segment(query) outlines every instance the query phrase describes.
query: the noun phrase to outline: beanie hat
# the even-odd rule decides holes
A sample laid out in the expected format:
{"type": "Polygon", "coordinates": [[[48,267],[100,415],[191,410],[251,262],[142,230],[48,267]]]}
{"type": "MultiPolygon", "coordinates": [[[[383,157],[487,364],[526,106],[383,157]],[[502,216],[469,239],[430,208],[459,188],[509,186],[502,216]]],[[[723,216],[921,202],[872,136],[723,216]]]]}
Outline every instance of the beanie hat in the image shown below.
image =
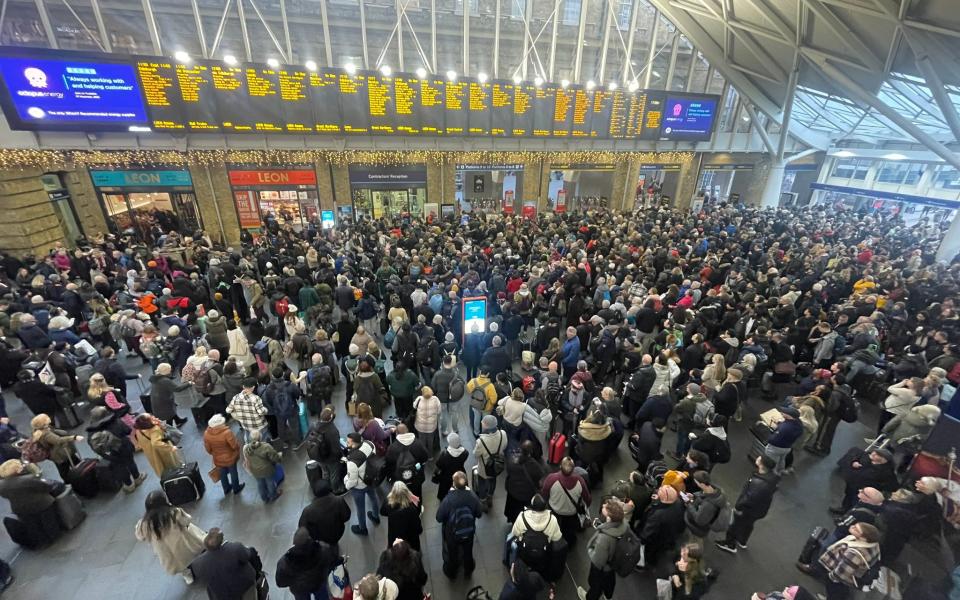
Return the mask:
{"type": "Polygon", "coordinates": [[[454,449],[458,449],[462,447],[460,436],[456,432],[452,432],[447,435],[447,443],[449,447],[454,449]]]}

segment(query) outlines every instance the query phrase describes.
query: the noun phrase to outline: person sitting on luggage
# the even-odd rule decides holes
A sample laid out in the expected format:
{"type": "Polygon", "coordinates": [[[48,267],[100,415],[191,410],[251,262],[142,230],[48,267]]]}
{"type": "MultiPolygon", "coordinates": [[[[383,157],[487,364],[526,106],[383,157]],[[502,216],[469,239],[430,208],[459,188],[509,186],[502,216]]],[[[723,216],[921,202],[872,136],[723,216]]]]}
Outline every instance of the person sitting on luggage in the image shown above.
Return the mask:
{"type": "Polygon", "coordinates": [[[41,477],[42,471],[38,465],[23,462],[18,459],[10,459],[0,465],[0,496],[8,500],[12,511],[17,517],[27,521],[50,510],[54,510],[55,492],[63,488],[63,484],[58,482],[46,480],[41,477]]]}
{"type": "Polygon", "coordinates": [[[72,435],[65,431],[53,428],[50,417],[45,414],[34,416],[30,423],[32,430],[31,439],[47,452],[48,457],[55,465],[62,479],[67,479],[71,467],[81,460],[74,443],[84,441],[82,436],[72,435]]]}
{"type": "Polygon", "coordinates": [[[130,438],[131,430],[117,415],[104,406],[96,406],[90,412],[90,422],[86,429],[89,439],[89,444],[94,451],[108,461],[111,473],[115,479],[121,482],[124,493],[131,493],[146,479],[147,475],[139,471],[134,458],[135,454],[135,448],[130,438]]]}
{"type": "Polygon", "coordinates": [[[517,558],[521,560],[533,570],[545,576],[549,568],[549,563],[552,559],[552,546],[563,538],[558,519],[550,510],[543,496],[538,493],[533,495],[528,508],[522,511],[514,522],[511,532],[516,541],[517,558]]]}

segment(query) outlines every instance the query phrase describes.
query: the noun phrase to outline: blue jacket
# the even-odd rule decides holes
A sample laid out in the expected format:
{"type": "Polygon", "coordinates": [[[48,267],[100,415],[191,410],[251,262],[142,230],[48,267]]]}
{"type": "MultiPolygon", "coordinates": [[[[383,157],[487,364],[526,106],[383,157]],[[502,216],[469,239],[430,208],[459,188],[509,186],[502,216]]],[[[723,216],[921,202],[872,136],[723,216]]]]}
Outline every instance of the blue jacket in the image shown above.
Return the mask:
{"type": "Polygon", "coordinates": [[[580,342],[578,337],[574,336],[564,342],[561,351],[561,364],[566,367],[575,366],[579,360],[580,356],[580,342]]]}
{"type": "Polygon", "coordinates": [[[54,330],[48,332],[48,337],[54,342],[64,342],[71,345],[75,345],[81,341],[80,337],[70,329],[66,329],[64,330],[54,330]]]}
{"type": "Polygon", "coordinates": [[[803,433],[803,426],[799,420],[791,419],[786,419],[779,424],[768,440],[768,444],[781,448],[790,448],[803,433]]]}
{"type": "Polygon", "coordinates": [[[268,410],[268,414],[288,418],[297,415],[298,409],[296,401],[300,395],[299,387],[288,381],[280,381],[274,380],[271,384],[267,386],[262,397],[265,405],[268,410]]]}

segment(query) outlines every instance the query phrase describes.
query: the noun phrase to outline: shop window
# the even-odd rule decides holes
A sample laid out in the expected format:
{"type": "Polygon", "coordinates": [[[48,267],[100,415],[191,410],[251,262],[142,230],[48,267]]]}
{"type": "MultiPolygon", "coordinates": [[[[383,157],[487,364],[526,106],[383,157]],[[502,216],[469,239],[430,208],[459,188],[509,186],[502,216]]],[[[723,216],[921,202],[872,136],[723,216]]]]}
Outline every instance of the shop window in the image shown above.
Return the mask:
{"type": "Polygon", "coordinates": [[[565,0],[563,4],[562,18],[561,22],[563,25],[574,26],[579,26],[580,15],[582,4],[582,0],[565,0]]]}
{"type": "Polygon", "coordinates": [[[840,159],[835,162],[831,177],[850,179],[864,181],[870,166],[870,161],[854,159],[840,159]]]}
{"type": "Polygon", "coordinates": [[[925,165],[921,163],[883,162],[877,176],[877,182],[882,183],[910,185],[914,185],[921,179],[925,165]]]}
{"type": "Polygon", "coordinates": [[[510,17],[514,19],[523,19],[525,15],[526,0],[510,0],[510,17]]]}

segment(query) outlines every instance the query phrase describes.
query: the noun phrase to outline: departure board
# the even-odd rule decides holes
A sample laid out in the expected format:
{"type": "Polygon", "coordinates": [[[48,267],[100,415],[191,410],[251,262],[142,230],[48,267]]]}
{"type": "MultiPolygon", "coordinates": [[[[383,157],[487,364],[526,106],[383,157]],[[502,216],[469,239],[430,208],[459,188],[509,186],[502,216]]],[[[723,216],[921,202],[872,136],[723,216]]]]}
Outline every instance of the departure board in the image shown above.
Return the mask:
{"type": "Polygon", "coordinates": [[[704,141],[711,138],[721,98],[715,95],[597,89],[588,90],[581,86],[484,81],[463,77],[450,81],[434,74],[421,79],[410,73],[396,73],[388,77],[375,70],[352,73],[332,68],[313,71],[294,64],[275,68],[256,63],[230,64],[206,59],[180,63],[161,57],[119,57],[107,54],[0,47],[0,105],[13,129],[105,131],[148,125],[156,131],[199,132],[432,136],[455,137],[509,137],[636,140],[704,141]],[[83,106],[78,110],[57,104],[60,95],[73,94],[70,101],[80,106],[80,98],[96,85],[109,100],[95,110],[83,106]],[[51,75],[57,73],[74,89],[53,90],[51,75]]]}

